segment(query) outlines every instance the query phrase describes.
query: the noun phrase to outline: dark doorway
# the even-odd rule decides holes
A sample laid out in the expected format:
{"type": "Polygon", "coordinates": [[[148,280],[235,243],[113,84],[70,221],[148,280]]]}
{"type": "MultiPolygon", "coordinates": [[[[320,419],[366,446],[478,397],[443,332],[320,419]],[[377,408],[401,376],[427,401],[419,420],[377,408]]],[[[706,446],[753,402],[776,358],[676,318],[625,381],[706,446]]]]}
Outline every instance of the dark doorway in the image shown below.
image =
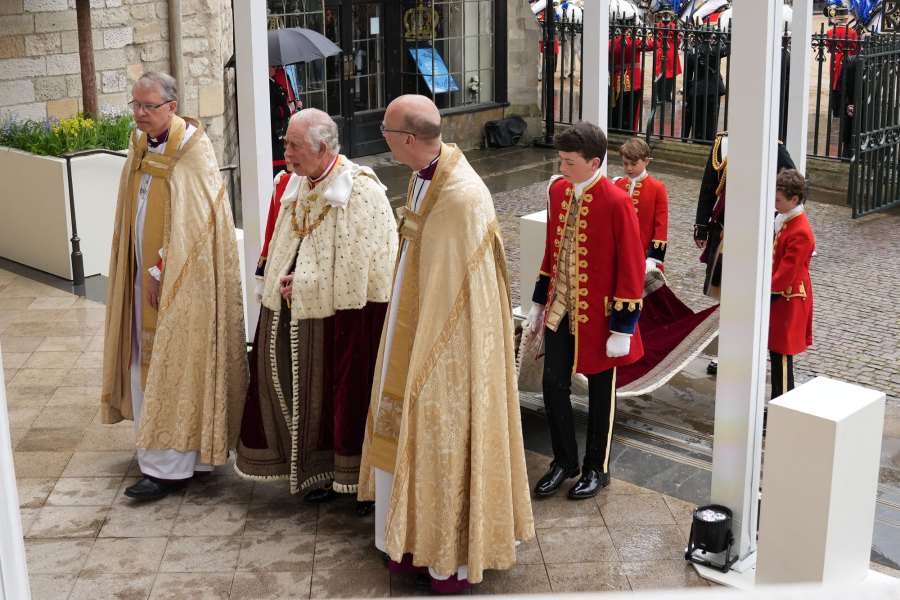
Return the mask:
{"type": "Polygon", "coordinates": [[[327,0],[325,8],[325,35],[344,49],[342,54],[327,60],[325,73],[328,110],[340,127],[344,153],[351,157],[370,155],[388,150],[379,128],[388,102],[397,95],[390,88],[393,78],[389,76],[389,56],[393,51],[388,40],[393,37],[388,31],[390,19],[397,17],[387,1],[327,0]]]}

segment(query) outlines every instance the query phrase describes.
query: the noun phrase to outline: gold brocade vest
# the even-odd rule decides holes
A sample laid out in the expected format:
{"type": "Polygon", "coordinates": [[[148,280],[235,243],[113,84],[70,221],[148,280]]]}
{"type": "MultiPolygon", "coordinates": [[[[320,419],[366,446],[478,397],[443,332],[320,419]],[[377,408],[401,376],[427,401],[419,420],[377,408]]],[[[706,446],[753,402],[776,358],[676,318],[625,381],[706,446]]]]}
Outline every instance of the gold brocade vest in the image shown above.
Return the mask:
{"type": "MultiPolygon", "coordinates": [[[[578,230],[578,218],[581,213],[580,208],[581,198],[574,198],[574,190],[570,187],[566,192],[569,203],[567,217],[556,273],[556,277],[553,288],[553,293],[546,319],[546,327],[555,332],[566,313],[574,316],[578,312],[576,308],[580,298],[576,296],[578,292],[578,285],[571,279],[578,271],[578,256],[575,251],[575,237],[578,230]]],[[[574,319],[570,318],[568,324],[569,333],[574,335],[576,330],[574,319]]]]}
{"type": "MultiPolygon", "coordinates": [[[[131,228],[131,243],[133,248],[135,235],[138,206],[143,175],[150,175],[142,234],[142,264],[137,266],[135,277],[150,277],[148,270],[159,262],[160,252],[164,244],[164,233],[166,225],[166,209],[169,198],[168,182],[175,156],[181,145],[186,131],[186,122],[178,116],[174,116],[170,127],[165,149],[162,153],[150,152],[148,148],[148,135],[144,135],[137,141],[135,167],[140,176],[133,177],[131,228]]],[[[145,389],[157,324],[158,312],[149,302],[146,294],[142,294],[142,320],[140,334],[142,389],[145,389]]]]}

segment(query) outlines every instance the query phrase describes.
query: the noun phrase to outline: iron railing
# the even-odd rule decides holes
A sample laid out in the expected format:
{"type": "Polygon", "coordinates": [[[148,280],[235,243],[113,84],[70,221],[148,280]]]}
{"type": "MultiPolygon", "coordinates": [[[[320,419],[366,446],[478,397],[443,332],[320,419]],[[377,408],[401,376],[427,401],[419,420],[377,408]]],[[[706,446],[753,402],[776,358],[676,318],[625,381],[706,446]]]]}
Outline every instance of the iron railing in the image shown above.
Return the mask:
{"type": "MultiPolygon", "coordinates": [[[[610,24],[609,42],[608,125],[610,131],[660,139],[710,144],[717,131],[728,129],[729,83],[732,77],[730,61],[730,29],[719,30],[715,26],[660,22],[655,24],[630,26],[610,24]]],[[[811,37],[812,52],[808,155],[848,162],[851,154],[845,107],[850,102],[841,91],[846,87],[841,68],[843,62],[878,40],[878,35],[861,40],[855,29],[823,25],[811,37]]],[[[556,125],[567,125],[582,119],[581,73],[583,28],[581,22],[569,22],[564,18],[542,22],[543,47],[556,49],[552,54],[543,53],[541,68],[542,80],[542,104],[545,120],[545,140],[549,141],[556,125]],[[552,71],[553,77],[542,76],[552,71]]],[[[786,27],[782,40],[779,97],[779,138],[784,139],[787,130],[791,37],[786,27]]]]}
{"type": "Polygon", "coordinates": [[[857,56],[846,61],[843,67],[846,85],[844,95],[848,100],[844,103],[845,131],[850,131],[848,144],[850,159],[850,173],[848,191],[848,203],[852,205],[852,216],[855,218],[900,205],[900,69],[900,37],[887,35],[863,46],[857,56]]]}
{"type": "MultiPolygon", "coordinates": [[[[72,234],[70,240],[72,249],[70,256],[72,268],[73,286],[85,286],[85,281],[83,255],[81,251],[81,238],[78,236],[71,160],[75,158],[101,154],[127,157],[126,152],[104,149],[89,149],[61,155],[66,160],[66,166],[72,234]]],[[[235,211],[235,202],[233,192],[235,188],[234,181],[237,165],[229,164],[219,168],[220,172],[229,172],[228,185],[229,200],[236,227],[241,227],[238,223],[238,215],[235,211]]]]}
{"type": "Polygon", "coordinates": [[[70,240],[72,247],[70,258],[72,267],[73,286],[84,286],[85,280],[83,257],[80,246],[81,240],[77,231],[77,227],[73,181],[71,160],[75,158],[101,154],[105,154],[123,157],[127,156],[124,152],[105,149],[91,149],[69,153],[62,155],[66,162],[66,166],[72,236],[70,240]]]}

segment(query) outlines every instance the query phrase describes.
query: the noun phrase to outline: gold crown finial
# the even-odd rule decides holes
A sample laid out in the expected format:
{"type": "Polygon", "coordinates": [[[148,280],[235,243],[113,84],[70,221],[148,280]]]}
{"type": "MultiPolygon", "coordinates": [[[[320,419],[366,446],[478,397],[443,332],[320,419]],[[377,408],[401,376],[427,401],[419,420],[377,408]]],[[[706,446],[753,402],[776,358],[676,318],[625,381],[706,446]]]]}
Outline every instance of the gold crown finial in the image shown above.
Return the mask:
{"type": "Polygon", "coordinates": [[[440,17],[436,10],[434,10],[426,0],[419,0],[416,6],[405,11],[403,16],[404,32],[404,40],[432,40],[434,29],[439,25],[440,17]]]}

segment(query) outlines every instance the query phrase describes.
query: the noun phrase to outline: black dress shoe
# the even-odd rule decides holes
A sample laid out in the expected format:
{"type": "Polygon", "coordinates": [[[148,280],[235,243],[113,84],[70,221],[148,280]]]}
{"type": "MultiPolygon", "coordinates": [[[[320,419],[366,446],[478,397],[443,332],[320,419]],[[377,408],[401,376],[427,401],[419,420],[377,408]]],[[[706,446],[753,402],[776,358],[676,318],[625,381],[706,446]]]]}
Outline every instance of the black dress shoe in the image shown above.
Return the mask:
{"type": "Polygon", "coordinates": [[[607,473],[601,473],[594,469],[588,469],[568,492],[569,499],[577,500],[589,498],[596,496],[602,487],[607,487],[610,483],[610,475],[607,473]]]}
{"type": "Polygon", "coordinates": [[[369,500],[356,500],[356,514],[361,517],[364,517],[371,514],[375,509],[375,503],[369,500]]]}
{"type": "Polygon", "coordinates": [[[561,486],[564,480],[576,476],[580,471],[578,467],[573,468],[567,472],[564,468],[560,466],[554,461],[547,472],[539,480],[535,487],[534,492],[537,497],[547,497],[556,493],[561,486]]]}
{"type": "Polygon", "coordinates": [[[165,482],[154,479],[145,476],[142,480],[130,486],[124,491],[124,495],[131,498],[142,501],[150,501],[162,499],[173,492],[184,488],[187,480],[183,480],[171,482],[165,482]]]}
{"type": "Polygon", "coordinates": [[[713,375],[717,375],[718,363],[718,359],[712,359],[708,364],[706,370],[708,374],[713,375]]]}
{"type": "Polygon", "coordinates": [[[338,495],[330,485],[329,486],[314,489],[308,492],[304,496],[304,500],[313,503],[322,503],[330,501],[336,498],[338,495]]]}

